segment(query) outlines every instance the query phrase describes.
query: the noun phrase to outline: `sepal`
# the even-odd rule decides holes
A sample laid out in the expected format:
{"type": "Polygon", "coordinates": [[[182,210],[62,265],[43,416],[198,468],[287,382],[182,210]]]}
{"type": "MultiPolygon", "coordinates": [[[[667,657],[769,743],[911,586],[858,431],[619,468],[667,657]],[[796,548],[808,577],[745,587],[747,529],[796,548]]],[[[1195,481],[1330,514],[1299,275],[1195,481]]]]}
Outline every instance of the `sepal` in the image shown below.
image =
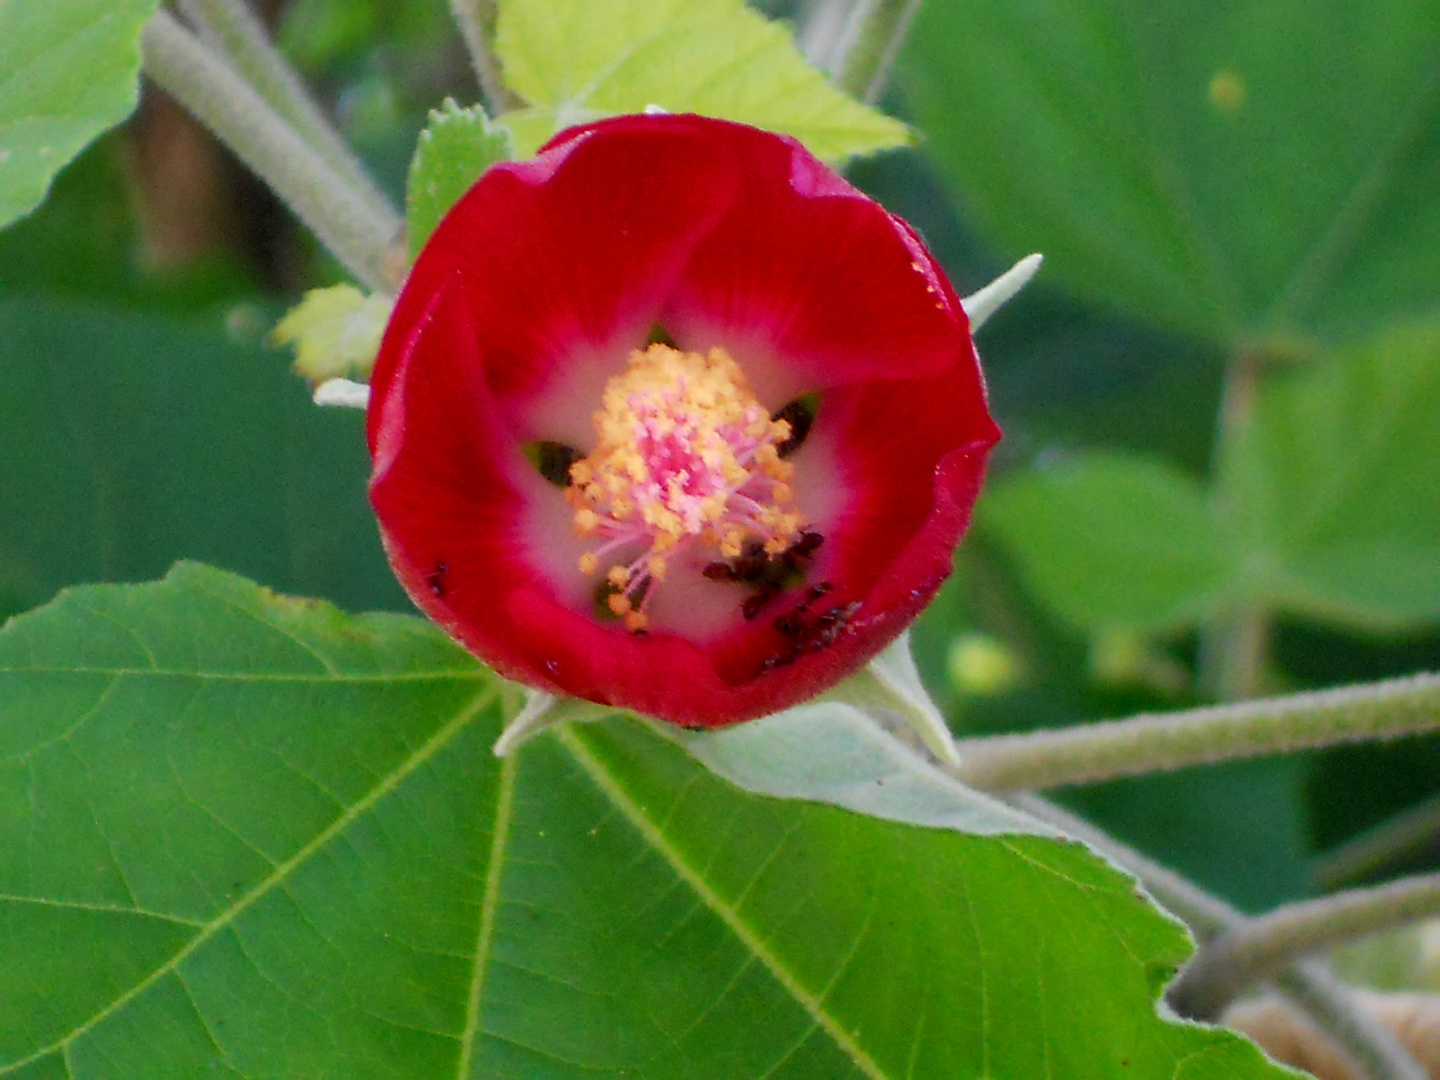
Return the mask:
{"type": "Polygon", "coordinates": [[[551,727],[561,723],[595,721],[613,714],[615,710],[579,699],[558,696],[539,690],[525,689],[525,705],[505,727],[493,748],[494,756],[502,758],[509,756],[523,743],[551,727]]]}
{"type": "Polygon", "coordinates": [[[971,333],[977,332],[991,316],[1025,287],[1038,271],[1043,261],[1043,256],[1038,253],[1033,253],[1021,259],[1007,271],[985,286],[960,301],[969,320],[971,333]]]}
{"type": "Polygon", "coordinates": [[[923,686],[910,649],[910,637],[908,629],[858,672],[823,694],[819,700],[836,701],[857,707],[873,717],[877,713],[900,720],[914,732],[928,751],[944,764],[959,765],[960,758],[952,736],[941,713],[923,686]]]}

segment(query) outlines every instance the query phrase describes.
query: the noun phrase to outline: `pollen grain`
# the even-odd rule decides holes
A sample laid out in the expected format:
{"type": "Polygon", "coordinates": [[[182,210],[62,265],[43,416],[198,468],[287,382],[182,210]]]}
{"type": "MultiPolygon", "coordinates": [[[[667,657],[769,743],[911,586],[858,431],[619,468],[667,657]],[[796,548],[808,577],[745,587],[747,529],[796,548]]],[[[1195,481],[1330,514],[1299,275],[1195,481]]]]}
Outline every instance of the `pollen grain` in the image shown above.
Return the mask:
{"type": "Polygon", "coordinates": [[[580,557],[579,570],[587,576],[604,573],[603,587],[612,590],[603,603],[634,632],[647,628],[647,604],[678,554],[693,545],[731,559],[749,542],[773,555],[787,551],[805,531],[805,517],[793,504],[793,465],[777,452],[792,435],[790,421],[770,415],[754,395],[740,366],[720,347],[705,354],[681,351],[663,343],[632,352],[626,370],[609,379],[594,420],[598,441],[593,453],[571,465],[566,497],[574,511],[574,528],[580,536],[596,538],[600,544],[580,557]]]}

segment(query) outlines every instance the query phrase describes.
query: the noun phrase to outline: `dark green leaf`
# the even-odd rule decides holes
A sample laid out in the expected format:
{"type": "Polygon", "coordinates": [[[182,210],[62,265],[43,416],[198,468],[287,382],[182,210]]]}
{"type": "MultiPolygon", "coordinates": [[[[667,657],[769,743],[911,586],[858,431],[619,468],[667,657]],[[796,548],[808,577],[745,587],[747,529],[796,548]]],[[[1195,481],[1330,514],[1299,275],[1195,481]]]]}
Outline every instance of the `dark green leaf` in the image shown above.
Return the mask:
{"type": "Polygon", "coordinates": [[[301,381],[288,373],[286,354],[259,345],[276,312],[240,304],[227,314],[183,321],[26,297],[0,301],[0,507],[0,614],[41,603],[67,582],[157,576],[180,557],[222,561],[279,588],[317,592],[351,605],[409,607],[384,561],[364,492],[368,466],[361,415],[351,410],[316,409],[301,381]]]}
{"type": "MultiPolygon", "coordinates": [[[[1303,758],[1285,757],[1224,763],[1196,769],[1124,779],[1067,791],[1065,801],[1119,838],[1244,909],[1257,912],[1310,895],[1314,886],[1310,875],[1310,827],[1302,795],[1303,758]]],[[[1334,790],[1352,794],[1343,783],[1334,790]]]]}
{"type": "Polygon", "coordinates": [[[628,719],[553,730],[502,763],[489,752],[505,712],[495,680],[424,622],[397,616],[345,617],[325,605],[277,597],[227,574],[185,564],[156,586],[78,588],[0,632],[0,1076],[154,1080],[158,1077],[619,1078],[1034,1076],[1255,1080],[1286,1075],[1234,1034],[1160,1019],[1153,1002],[1188,947],[1180,927],[1154,910],[1126,877],[1076,845],[1034,836],[988,837],[894,824],[827,806],[748,795],[708,773],[671,742],[628,719]]]}
{"type": "Polygon", "coordinates": [[[1353,333],[1434,305],[1440,260],[1440,8],[1430,0],[1236,0],[1206,5],[1050,0],[1003,4],[958,0],[923,5],[901,73],[938,164],[981,223],[1014,252],[1044,251],[1049,271],[1077,292],[1233,347],[1258,335],[1353,333]]]}
{"type": "Polygon", "coordinates": [[[1440,620],[1440,369],[1440,320],[1402,326],[1366,344],[1312,366],[1270,373],[1260,388],[1255,416],[1231,457],[1239,520],[1247,522],[1257,548],[1264,553],[1269,586],[1277,603],[1312,614],[1370,626],[1396,627],[1440,620]]]}
{"type": "Polygon", "coordinates": [[[980,504],[981,521],[998,535],[1019,560],[1021,572],[1032,589],[1058,612],[1086,629],[1133,628],[1161,629],[1182,624],[1206,611],[1231,583],[1237,564],[1235,546],[1218,521],[1201,486],[1158,460],[1126,455],[1092,453],[994,482],[980,504]]]}

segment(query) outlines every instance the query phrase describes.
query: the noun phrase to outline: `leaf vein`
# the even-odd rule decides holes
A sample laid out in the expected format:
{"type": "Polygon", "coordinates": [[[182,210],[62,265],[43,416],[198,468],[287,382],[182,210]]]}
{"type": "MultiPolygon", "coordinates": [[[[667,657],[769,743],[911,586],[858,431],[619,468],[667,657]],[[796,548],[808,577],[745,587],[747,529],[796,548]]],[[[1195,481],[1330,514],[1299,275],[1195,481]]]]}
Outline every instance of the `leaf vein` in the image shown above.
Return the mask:
{"type": "Polygon", "coordinates": [[[434,735],[314,838],[224,911],[202,926],[194,937],[153,971],[63,1036],[29,1055],[0,1068],[0,1077],[15,1074],[33,1062],[58,1050],[67,1049],[80,1037],[126,1006],[179,967],[182,963],[223,930],[230,928],[243,913],[286,881],[296,871],[438,753],[472,722],[478,714],[496,698],[498,691],[492,685],[478,693],[449,721],[438,729],[434,735]]]}
{"type": "Polygon", "coordinates": [[[205,924],[201,921],[174,914],[165,913],[137,907],[37,896],[27,896],[10,893],[0,893],[0,903],[28,904],[70,910],[79,910],[107,914],[133,915],[196,928],[203,928],[205,924]]]}
{"type": "Polygon", "coordinates": [[[837,1020],[825,1010],[821,1001],[767,946],[756,929],[744,921],[737,910],[713,889],[659,830],[574,730],[559,730],[556,737],[604,794],[609,798],[642,836],[743,945],[765,966],[772,976],[869,1080],[887,1080],[886,1075],[837,1020]]]}
{"type": "Polygon", "coordinates": [[[491,846],[483,889],[482,902],[467,1003],[466,1022],[461,1038],[461,1050],[457,1072],[458,1080],[466,1080],[472,1071],[476,1039],[480,1032],[484,984],[499,903],[499,893],[505,853],[509,838],[517,771],[517,757],[513,754],[503,759],[496,802],[491,846]]]}

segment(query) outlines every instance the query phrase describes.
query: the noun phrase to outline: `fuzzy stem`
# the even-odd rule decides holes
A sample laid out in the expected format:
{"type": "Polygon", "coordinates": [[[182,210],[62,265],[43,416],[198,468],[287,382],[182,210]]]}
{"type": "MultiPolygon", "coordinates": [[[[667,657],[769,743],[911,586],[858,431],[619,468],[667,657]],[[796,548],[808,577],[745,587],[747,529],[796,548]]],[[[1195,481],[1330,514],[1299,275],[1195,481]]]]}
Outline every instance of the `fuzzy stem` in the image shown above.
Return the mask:
{"type": "Polygon", "coordinates": [[[912,19],[919,7],[919,0],[830,0],[816,4],[799,35],[799,41],[808,61],[828,74],[835,85],[870,104],[879,98],[912,19]]]}
{"type": "Polygon", "coordinates": [[[317,105],[300,76],[273,44],[263,24],[243,0],[177,0],[180,9],[196,28],[207,45],[229,60],[235,69],[283,119],[323,157],[333,170],[349,181],[355,193],[366,201],[377,216],[394,215],[394,209],[349,146],[317,105]]]}
{"type": "Polygon", "coordinates": [[[875,103],[882,93],[911,23],[920,5],[920,0],[863,0],[857,9],[862,20],[849,47],[832,73],[832,79],[841,88],[869,104],[875,103]]]}
{"type": "Polygon", "coordinates": [[[985,790],[1043,789],[1176,769],[1196,765],[1421,732],[1440,728],[1440,674],[1422,674],[1388,681],[1243,703],[1021,734],[961,741],[958,747],[962,763],[950,771],[962,781],[985,790]]]}
{"type": "Polygon", "coordinates": [[[228,63],[210,51],[163,9],[148,23],[141,40],[145,71],[223,141],[292,208],[296,215],[358,279],[374,290],[393,291],[397,284],[394,263],[389,256],[390,243],[400,234],[401,222],[391,214],[380,215],[295,132],[228,63]]]}
{"type": "Polygon", "coordinates": [[[829,75],[834,72],[845,35],[857,5],[864,0],[812,0],[796,32],[796,43],[808,63],[829,75]]]}
{"type": "Polygon", "coordinates": [[[1325,964],[1317,961],[1302,961],[1275,976],[1271,984],[1304,1013],[1360,1067],[1362,1075],[1373,1080],[1432,1080],[1429,1072],[1379,1019],[1363,1006],[1351,986],[1336,977],[1325,964]]]}
{"type": "Polygon", "coordinates": [[[1217,1017],[1228,1002],[1249,985],[1301,957],[1375,931],[1394,927],[1440,912],[1440,873],[1411,877],[1373,888],[1353,890],[1315,900],[1283,906],[1226,932],[1202,948],[1171,989],[1171,1002],[1184,1014],[1203,1019],[1217,1017]]]}
{"type": "Polygon", "coordinates": [[[500,63],[493,49],[497,15],[495,0],[450,0],[450,8],[465,45],[481,90],[492,115],[499,115],[520,103],[503,82],[500,63]]]}
{"type": "MultiPolygon", "coordinates": [[[[1307,960],[1275,975],[1272,983],[1360,1066],[1369,1080],[1428,1080],[1427,1074],[1391,1032],[1360,1007],[1349,987],[1334,977],[1325,964],[1307,960]]],[[[1038,796],[1019,794],[1006,797],[1012,805],[1057,827],[1101,853],[1137,877],[1149,892],[1188,925],[1193,935],[1202,942],[1243,928],[1250,922],[1240,911],[1072,814],[1038,796]]]]}

